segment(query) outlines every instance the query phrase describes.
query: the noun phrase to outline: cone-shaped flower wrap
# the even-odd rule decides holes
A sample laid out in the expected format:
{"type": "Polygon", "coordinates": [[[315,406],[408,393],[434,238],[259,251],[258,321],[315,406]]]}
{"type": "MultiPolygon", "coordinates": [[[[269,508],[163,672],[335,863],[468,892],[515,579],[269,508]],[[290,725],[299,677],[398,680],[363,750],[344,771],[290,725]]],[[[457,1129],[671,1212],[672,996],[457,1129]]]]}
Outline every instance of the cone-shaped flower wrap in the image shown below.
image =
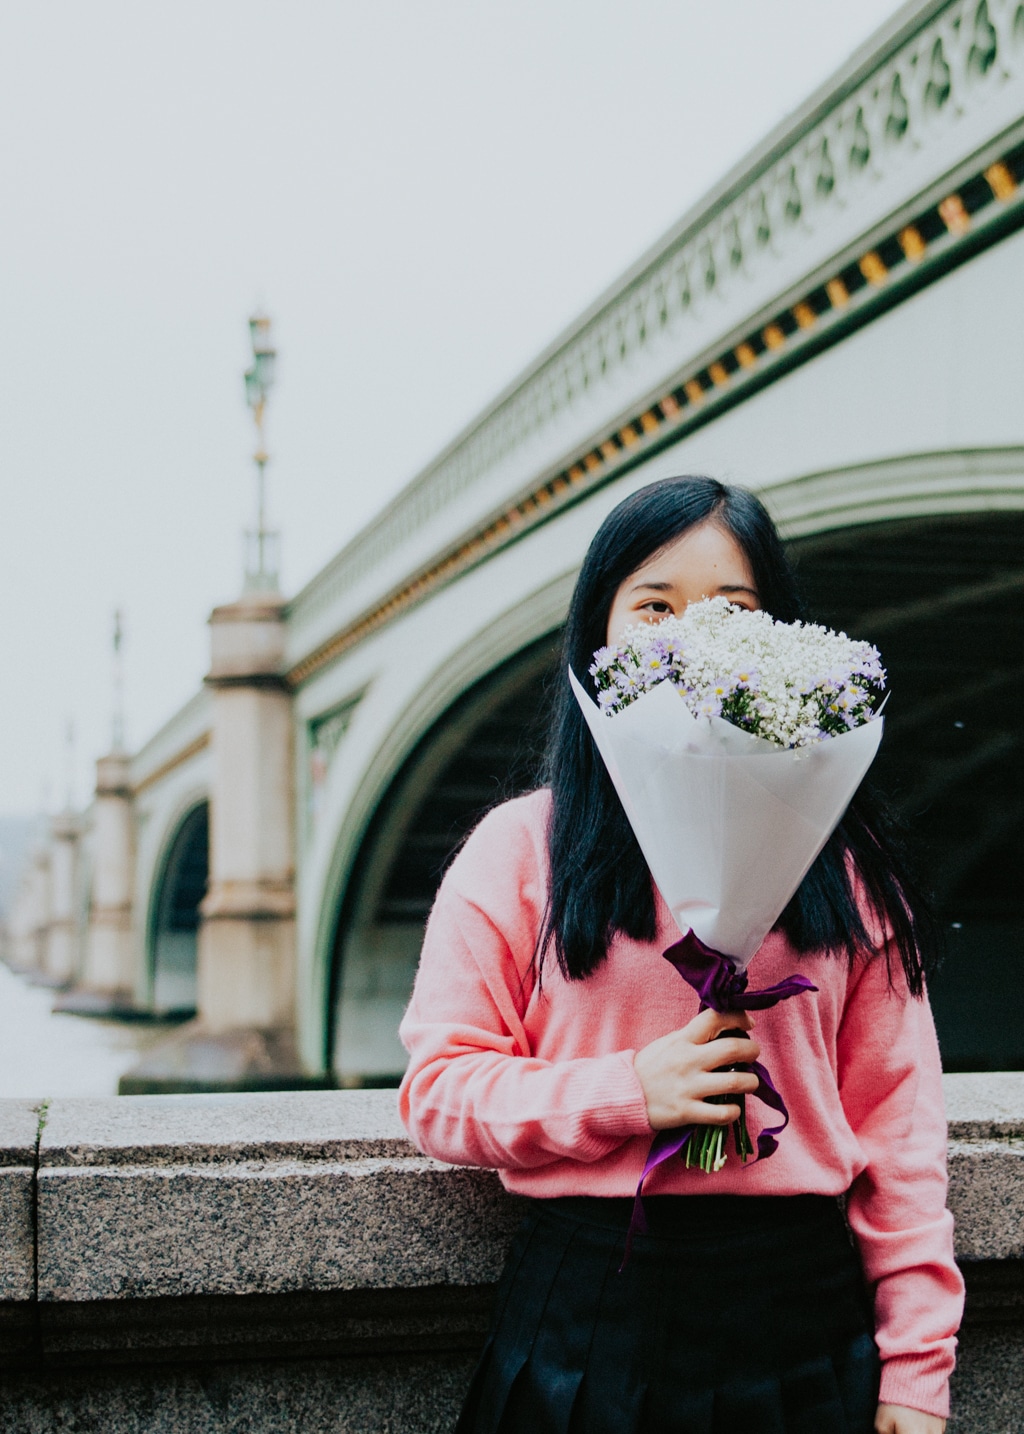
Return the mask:
{"type": "Polygon", "coordinates": [[[682,933],[692,930],[705,945],[732,958],[742,972],[788,903],[846,809],[877,752],[884,724],[881,718],[827,739],[791,749],[744,731],[719,716],[694,717],[672,681],[662,681],[610,716],[598,707],[569,670],[569,680],[656,883],[682,933]]]}

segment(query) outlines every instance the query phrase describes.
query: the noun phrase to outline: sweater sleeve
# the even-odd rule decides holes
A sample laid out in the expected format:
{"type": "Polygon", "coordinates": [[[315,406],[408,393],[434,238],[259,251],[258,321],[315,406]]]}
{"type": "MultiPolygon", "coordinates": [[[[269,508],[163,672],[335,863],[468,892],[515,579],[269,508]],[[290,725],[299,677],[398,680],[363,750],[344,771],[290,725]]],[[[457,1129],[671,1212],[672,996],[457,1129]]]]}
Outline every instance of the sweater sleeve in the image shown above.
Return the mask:
{"type": "Polygon", "coordinates": [[[949,1408],[948,1381],[955,1359],[956,1335],[963,1309],[963,1282],[953,1257],[952,1216],[946,1208],[946,1129],[938,1045],[928,1000],[910,998],[895,952],[892,957],[894,989],[890,987],[886,961],[882,954],[855,969],[838,1037],[839,1096],[866,1163],[849,1192],[848,1218],[859,1245],[866,1278],[874,1293],[876,1338],[882,1362],[880,1400],[946,1418],[949,1408]]]}
{"type": "Polygon", "coordinates": [[[543,907],[542,851],[514,801],[490,814],[473,834],[444,879],[429,920],[412,998],[399,1032],[411,1058],[399,1095],[401,1116],[412,1138],[423,1151],[448,1162],[502,1169],[537,1167],[565,1158],[587,1163],[599,1160],[633,1135],[650,1132],[643,1093],[628,1050],[550,1062],[533,1056],[523,1018],[533,987],[532,956],[543,907]]]}

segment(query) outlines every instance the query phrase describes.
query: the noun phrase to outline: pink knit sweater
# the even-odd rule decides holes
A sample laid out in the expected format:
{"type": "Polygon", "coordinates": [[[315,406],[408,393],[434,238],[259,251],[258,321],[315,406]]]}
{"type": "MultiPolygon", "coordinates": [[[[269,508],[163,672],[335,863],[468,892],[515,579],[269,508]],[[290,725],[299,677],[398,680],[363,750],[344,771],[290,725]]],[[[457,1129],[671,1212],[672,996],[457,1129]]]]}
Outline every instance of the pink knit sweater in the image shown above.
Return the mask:
{"type": "MultiPolygon", "coordinates": [[[[658,935],[653,945],[616,938],[599,970],[583,982],[566,982],[550,960],[539,991],[530,964],[545,902],[549,793],[542,790],[492,810],[473,833],[444,878],[430,919],[412,999],[400,1030],[411,1059],[399,1096],[403,1120],[420,1149],[447,1162],[497,1168],[507,1189],[533,1197],[633,1195],[652,1136],[633,1060],[634,1051],[695,1017],[699,1001],[660,952],[679,937],[671,916],[658,898],[658,935]]],[[[710,1177],[673,1159],[659,1167],[645,1187],[648,1193],[848,1194],[848,1214],[874,1294],[876,1335],[883,1363],[881,1400],[941,1415],[948,1413],[948,1387],[964,1290],[952,1253],[952,1218],[945,1208],[945,1125],[937,1044],[928,1004],[888,987],[885,959],[856,962],[796,955],[782,934],[771,934],[749,968],[752,987],[771,984],[800,968],[821,988],[755,1016],[763,1057],[789,1106],[792,1120],[772,1158],[745,1167],[734,1160],[710,1177]]],[[[763,1108],[750,1102],[753,1125],[763,1108]]]]}

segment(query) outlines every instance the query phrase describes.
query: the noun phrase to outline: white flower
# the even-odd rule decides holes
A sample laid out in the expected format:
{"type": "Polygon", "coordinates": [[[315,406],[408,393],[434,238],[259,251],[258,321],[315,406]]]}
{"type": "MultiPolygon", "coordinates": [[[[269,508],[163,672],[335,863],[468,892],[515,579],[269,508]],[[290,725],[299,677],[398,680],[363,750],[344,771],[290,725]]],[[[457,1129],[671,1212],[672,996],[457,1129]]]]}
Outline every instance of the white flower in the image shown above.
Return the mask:
{"type": "Polygon", "coordinates": [[[752,612],[732,605],[723,597],[690,605],[683,616],[627,628],[617,644],[597,650],[590,672],[598,688],[599,705],[612,716],[659,682],[670,679],[691,711],[698,716],[721,716],[744,729],[789,748],[819,741],[872,720],[885,684],[885,672],[876,648],[815,624],[775,622],[766,612],[752,612]]]}

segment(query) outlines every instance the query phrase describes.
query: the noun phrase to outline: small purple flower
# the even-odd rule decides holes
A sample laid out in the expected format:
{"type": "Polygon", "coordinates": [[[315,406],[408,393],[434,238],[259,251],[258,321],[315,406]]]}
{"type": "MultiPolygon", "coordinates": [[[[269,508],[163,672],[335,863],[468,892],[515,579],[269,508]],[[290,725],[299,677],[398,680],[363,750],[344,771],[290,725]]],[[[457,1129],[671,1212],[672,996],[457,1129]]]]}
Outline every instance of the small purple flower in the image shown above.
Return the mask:
{"type": "Polygon", "coordinates": [[[642,659],[641,668],[645,675],[656,680],[660,680],[668,676],[671,665],[671,659],[663,644],[657,643],[649,648],[642,659]]]}

